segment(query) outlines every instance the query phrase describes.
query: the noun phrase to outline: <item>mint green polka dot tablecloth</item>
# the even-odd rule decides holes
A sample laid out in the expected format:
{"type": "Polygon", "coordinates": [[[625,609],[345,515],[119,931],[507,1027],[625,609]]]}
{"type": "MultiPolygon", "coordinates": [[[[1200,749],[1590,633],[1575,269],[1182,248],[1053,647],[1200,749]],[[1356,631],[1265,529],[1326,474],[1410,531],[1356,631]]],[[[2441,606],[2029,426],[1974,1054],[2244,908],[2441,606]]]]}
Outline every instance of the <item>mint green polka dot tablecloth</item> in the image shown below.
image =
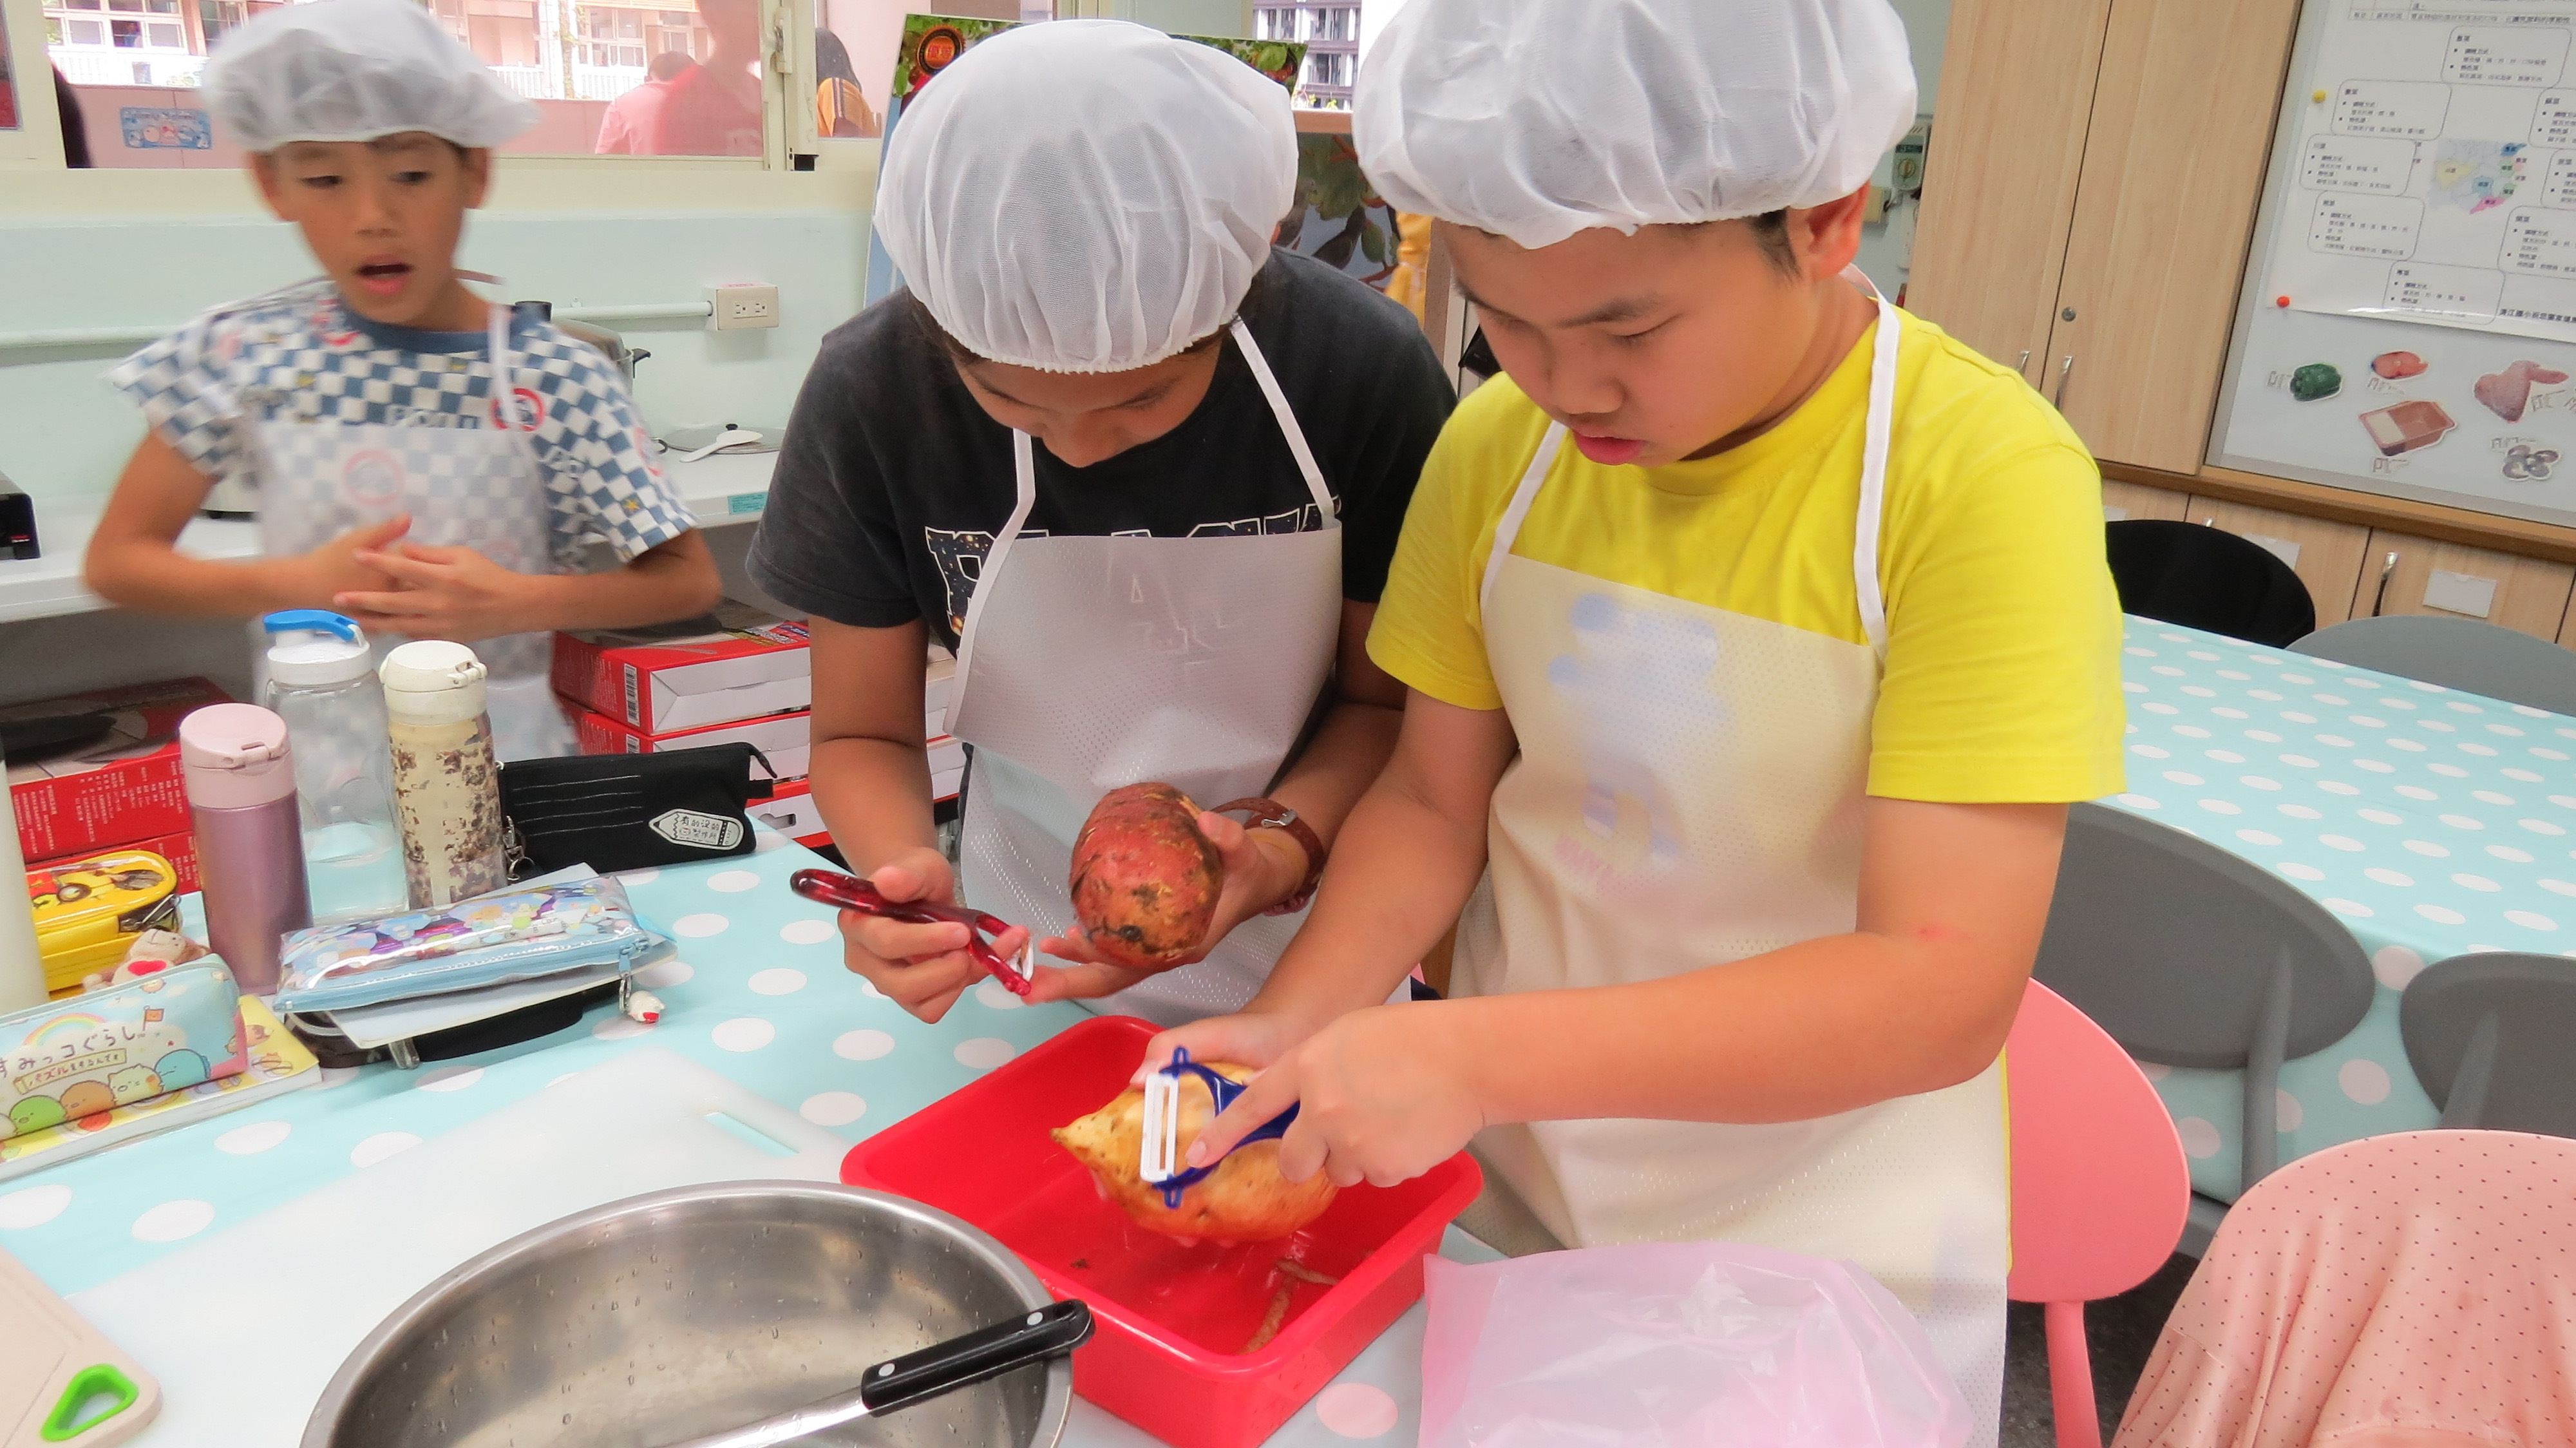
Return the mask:
{"type": "MultiPolygon", "coordinates": [[[[2364,1022],[2346,1039],[2282,1067],[2278,1108],[2283,1161],[2361,1137],[2435,1126],[2440,1114],[2412,1076],[2399,1033],[2399,995],[2423,966],[2462,953],[2496,950],[2576,954],[2576,719],[2136,617],[2127,621],[2123,675],[2128,704],[2128,791],[2104,802],[2196,835],[2277,874],[2339,916],[2368,952],[2380,987],[2364,1022]]],[[[2177,1122],[2199,1192],[2230,1201],[2239,1193],[2240,1073],[2147,1066],[2177,1122]]]]}
{"type": "MultiPolygon", "coordinates": [[[[786,889],[792,872],[825,862],[766,830],[756,855],[624,876],[639,913],[678,942],[680,956],[643,973],[667,1014],[647,1028],[601,1005],[575,1027],[535,1042],[407,1072],[382,1065],[327,1073],[322,1085],[0,1184],[0,1245],[65,1296],[104,1284],[208,1234],[219,1232],[537,1093],[550,1084],[647,1043],[681,1054],[852,1143],[942,1097],[1086,1017],[1070,1004],[1026,1007],[995,982],[972,989],[938,1025],[921,1024],[843,968],[833,914],[786,889]]],[[[1413,1441],[1423,1313],[1418,1304],[1270,1440],[1275,1448],[1413,1441]]],[[[1068,1448],[1151,1448],[1153,1439],[1080,1400],[1063,1440],[1068,1448]]],[[[1458,1260],[1490,1260],[1493,1253],[1453,1229],[1442,1250],[1458,1260]]],[[[244,1270],[290,1270],[292,1264],[262,1263],[244,1270]]]]}

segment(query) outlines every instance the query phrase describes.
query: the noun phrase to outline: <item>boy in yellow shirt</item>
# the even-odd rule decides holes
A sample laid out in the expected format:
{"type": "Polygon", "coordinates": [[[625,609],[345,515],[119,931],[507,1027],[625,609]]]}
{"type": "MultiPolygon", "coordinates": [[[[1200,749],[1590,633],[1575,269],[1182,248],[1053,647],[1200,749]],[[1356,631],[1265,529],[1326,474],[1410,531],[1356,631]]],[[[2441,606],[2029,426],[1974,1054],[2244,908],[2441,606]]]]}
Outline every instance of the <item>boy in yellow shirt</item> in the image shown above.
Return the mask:
{"type": "Polygon", "coordinates": [[[1412,0],[1378,42],[1356,107],[1363,166],[1394,205],[1434,217],[1505,372],[1459,407],[1425,467],[1368,646],[1411,691],[1397,755],[1346,823],[1311,920],[1246,1012],[1170,1031],[1153,1046],[1268,1068],[1188,1154],[1200,1163],[1296,1101],[1282,1168],[1385,1183],[1417,1174],[1473,1140],[1496,1183],[1566,1245],[1717,1237],[1860,1261],[1918,1313],[1993,1443],[2000,1388],[2007,1211],[2000,1051],[2043,930],[2068,803],[2120,789],[2119,608],[2104,562],[2097,471],[2076,437],[2020,379],[1876,297],[1852,264],[1874,161],[1912,122],[1916,99],[1902,28],[1883,0],[1412,0]],[[1452,1001],[1376,1005],[1457,920],[1452,1001]]]}

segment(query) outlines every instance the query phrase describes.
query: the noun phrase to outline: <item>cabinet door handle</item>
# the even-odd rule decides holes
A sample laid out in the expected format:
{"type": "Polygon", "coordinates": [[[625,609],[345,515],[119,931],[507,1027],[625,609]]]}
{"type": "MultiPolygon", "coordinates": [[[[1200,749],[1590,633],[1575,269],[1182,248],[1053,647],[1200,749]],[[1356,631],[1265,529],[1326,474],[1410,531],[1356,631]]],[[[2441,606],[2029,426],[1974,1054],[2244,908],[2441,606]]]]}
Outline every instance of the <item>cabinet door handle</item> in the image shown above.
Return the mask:
{"type": "Polygon", "coordinates": [[[2027,376],[2027,366],[2032,353],[2032,349],[2023,349],[2016,365],[2016,371],[2027,376]]]}
{"type": "Polygon", "coordinates": [[[2075,358],[2070,352],[2063,359],[2053,404],[2062,412],[2068,381],[2075,358]]]}
{"type": "Polygon", "coordinates": [[[2394,550],[2385,555],[2370,616],[2376,617],[2381,615],[2387,591],[2400,555],[2394,550]]]}

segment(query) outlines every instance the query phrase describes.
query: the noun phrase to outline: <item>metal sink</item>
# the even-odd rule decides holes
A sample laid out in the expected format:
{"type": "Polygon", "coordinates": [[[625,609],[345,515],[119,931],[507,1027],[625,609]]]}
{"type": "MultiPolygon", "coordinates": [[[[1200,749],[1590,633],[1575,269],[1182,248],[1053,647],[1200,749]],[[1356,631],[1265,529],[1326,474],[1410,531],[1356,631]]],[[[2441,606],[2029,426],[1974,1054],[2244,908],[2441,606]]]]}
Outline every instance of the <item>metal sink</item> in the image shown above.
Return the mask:
{"type": "MultiPolygon", "coordinates": [[[[650,1193],[567,1217],[502,1244],[436,1280],[378,1326],[341,1367],[314,1410],[302,1448],[646,1448],[746,1423],[851,1388],[865,1367],[1051,1302],[1039,1280],[999,1243],[962,1221],[903,1197],[836,1185],[781,1181],[720,1183],[650,1193]]],[[[938,1445],[942,1448],[1054,1448],[1070,1405],[1070,1365],[1032,1366],[893,1415],[804,1440],[819,1445],[938,1445]]],[[[294,1351],[290,1333],[274,1350],[294,1351]]]]}

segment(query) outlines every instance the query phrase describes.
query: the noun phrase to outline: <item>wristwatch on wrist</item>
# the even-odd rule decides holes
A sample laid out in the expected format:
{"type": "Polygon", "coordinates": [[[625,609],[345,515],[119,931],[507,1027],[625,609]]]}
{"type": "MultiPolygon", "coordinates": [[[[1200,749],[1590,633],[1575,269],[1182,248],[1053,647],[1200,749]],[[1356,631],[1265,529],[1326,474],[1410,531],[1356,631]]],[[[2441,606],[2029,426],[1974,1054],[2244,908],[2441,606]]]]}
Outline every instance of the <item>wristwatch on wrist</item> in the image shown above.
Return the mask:
{"type": "Polygon", "coordinates": [[[1312,898],[1325,867],[1327,851],[1319,837],[1292,808],[1266,797],[1249,797],[1213,807],[1210,813],[1246,812],[1246,829],[1271,828],[1284,831],[1298,844],[1307,857],[1307,871],[1297,888],[1287,897],[1263,913],[1271,915],[1290,915],[1304,908],[1312,898]]]}

